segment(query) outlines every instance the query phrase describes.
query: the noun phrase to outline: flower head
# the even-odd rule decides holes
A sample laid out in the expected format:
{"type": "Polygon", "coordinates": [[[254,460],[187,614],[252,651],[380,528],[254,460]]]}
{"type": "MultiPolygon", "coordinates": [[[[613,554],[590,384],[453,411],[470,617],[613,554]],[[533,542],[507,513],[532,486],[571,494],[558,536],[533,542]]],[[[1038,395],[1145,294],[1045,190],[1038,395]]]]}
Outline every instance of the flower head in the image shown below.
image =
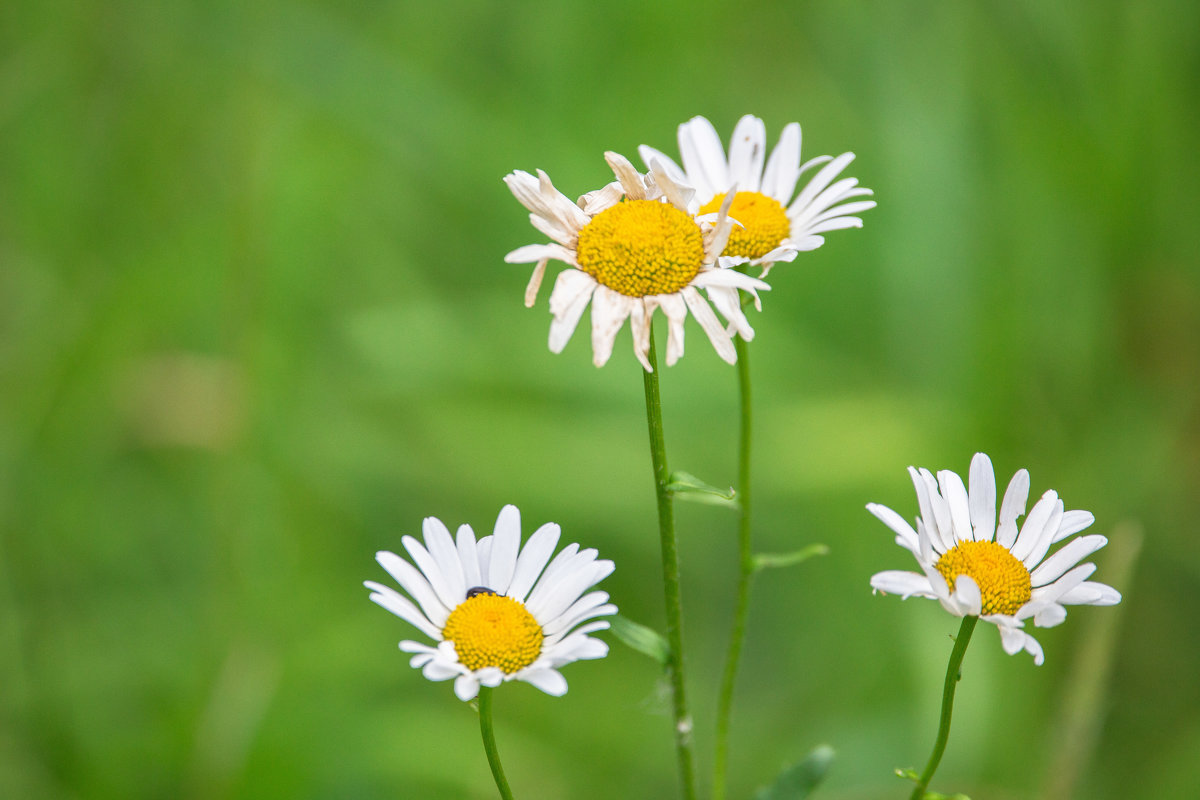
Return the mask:
{"type": "Polygon", "coordinates": [[[835,179],[855,157],[850,151],[835,158],[823,155],[801,165],[801,129],[798,123],[788,123],[770,157],[766,159],[766,132],[763,120],[748,114],[736,124],[727,157],[717,131],[706,118],[698,116],[678,126],[678,142],[684,168],[659,151],[643,144],[638,152],[649,167],[657,163],[671,177],[695,187],[702,214],[727,202],[728,195],[735,194],[728,214],[741,225],[733,230],[721,260],[728,265],[749,264],[762,267],[763,278],[775,262],[794,260],[798,252],[816,249],[824,243],[823,232],[863,225],[857,214],[877,205],[871,200],[844,202],[873,192],[859,186],[855,178],[835,179]],[[793,196],[801,175],[812,167],[827,163],[797,195],[793,196]]]}
{"type": "Polygon", "coordinates": [[[454,692],[464,701],[475,697],[481,685],[491,687],[510,680],[523,680],[552,695],[561,696],[568,688],[558,669],[575,660],[603,658],[609,650],[605,643],[587,635],[609,627],[609,622],[595,618],[618,612],[604,591],[584,592],[612,572],[613,562],[597,559],[597,551],[570,544],[550,560],[560,536],[560,526],[550,522],[538,528],[521,548],[520,515],[516,506],[508,505],[501,510],[492,535],[476,539],[469,525],[462,525],[453,539],[443,522],[430,516],[423,521],[424,544],[407,535],[401,540],[416,566],[392,552],[379,551],[377,561],[409,595],[372,581],[365,582],[372,601],[405,620],[437,643],[433,646],[410,640],[400,641],[400,650],[414,654],[409,663],[432,681],[455,679],[454,692]]]}
{"type": "Polygon", "coordinates": [[[550,243],[527,245],[505,255],[506,263],[537,263],[524,298],[527,306],[533,305],[550,259],[570,265],[558,275],[550,299],[552,320],[548,342],[551,352],[560,353],[572,335],[585,309],[591,302],[593,361],[600,367],[610,358],[615,338],[627,318],[631,323],[634,353],[647,371],[652,370],[648,357],[652,313],[661,307],[669,322],[666,362],[670,366],[684,353],[684,322],[690,310],[724,360],[732,364],[737,359],[730,334],[711,309],[710,301],[744,339],[753,338],[753,331],[740,308],[739,288],[755,294],[769,285],[717,263],[733,226],[727,215],[729,203],[715,207],[712,215],[697,216],[699,209],[693,189],[658,170],[642,175],[623,156],[610,152],[604,155],[618,180],[573,202],[554,187],[547,175],[539,170],[537,176],[518,170],[503,179],[516,197],[530,211],[531,224],[554,241],[550,243]],[[704,288],[708,301],[699,293],[704,288]]]}
{"type": "Polygon", "coordinates": [[[1095,570],[1095,564],[1078,562],[1107,544],[1107,538],[1096,534],[1077,537],[1048,555],[1052,546],[1091,526],[1094,516],[1083,510],[1067,510],[1055,491],[1047,491],[1032,508],[1018,531],[1017,518],[1025,514],[1030,475],[1023,469],[1014,474],[1001,503],[998,524],[996,514],[996,484],[989,456],[978,452],[971,462],[968,491],[958,474],[944,469],[935,476],[925,469],[909,468],[916,490],[920,512],[915,530],[894,510],[874,503],[866,508],[896,533],[896,543],[913,553],[923,573],[886,571],[875,574],[870,582],[873,589],[907,598],[912,595],[938,599],[946,610],[958,617],[976,616],[999,627],[1003,648],[1011,655],[1023,649],[1033,655],[1036,664],[1044,663],[1042,647],[1023,628],[1029,619],[1038,627],[1053,627],[1066,619],[1066,604],[1114,605],[1122,598],[1111,586],[1086,580],[1095,570]]]}

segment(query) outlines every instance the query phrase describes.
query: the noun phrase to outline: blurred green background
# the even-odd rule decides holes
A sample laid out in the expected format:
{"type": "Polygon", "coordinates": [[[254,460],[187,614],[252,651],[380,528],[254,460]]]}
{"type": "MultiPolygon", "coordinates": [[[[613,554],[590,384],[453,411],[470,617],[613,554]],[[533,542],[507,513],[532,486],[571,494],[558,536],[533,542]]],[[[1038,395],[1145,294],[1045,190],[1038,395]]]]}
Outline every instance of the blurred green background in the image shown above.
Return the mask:
{"type": "MultiPolygon", "coordinates": [[[[991,453],[1001,480],[1027,466],[1035,495],[1052,488],[1112,538],[1097,575],[1126,594],[1117,609],[1073,608],[1065,626],[1039,633],[1048,661],[1004,656],[993,628],[982,629],[967,656],[949,751],[934,786],[984,799],[1192,797],[1200,777],[1200,547],[1200,241],[1200,6],[1193,2],[980,2],[238,3],[156,2],[4,3],[0,22],[0,797],[25,798],[485,798],[494,796],[471,710],[409,668],[394,644],[413,631],[369,602],[361,580],[386,578],[372,558],[432,515],[487,532],[504,502],[521,506],[527,532],[548,519],[618,564],[604,586],[630,618],[662,626],[657,545],[640,373],[624,330],[610,365],[595,370],[583,332],[558,357],[547,352],[546,290],[533,311],[520,304],[529,269],[501,262],[507,250],[542,239],[499,179],[510,170],[543,168],[572,197],[611,179],[600,153],[650,143],[673,154],[676,124],[703,113],[726,135],[743,112],[763,116],[772,142],[787,121],[802,122],[805,156],[855,150],[852,173],[877,192],[863,230],[831,233],[825,247],[775,271],[751,351],[755,377],[758,546],[776,552],[824,541],[832,554],[757,582],[732,739],[732,797],[742,797],[821,741],[839,754],[821,798],[844,800],[906,796],[891,768],[923,764],[935,731],[942,674],[956,622],[932,603],[871,596],[868,576],[912,561],[862,506],[873,500],[916,515],[906,465],[965,470],[976,449],[991,453]]],[[[516,684],[497,694],[497,733],[513,788],[523,798],[670,798],[677,792],[665,699],[650,661],[616,643],[608,659],[569,666],[562,700],[516,684]]],[[[710,763],[713,706],[731,605],[735,515],[726,509],[680,506],[688,653],[702,768],[710,763]]],[[[687,356],[662,376],[671,464],[719,484],[735,480],[736,378],[689,321],[687,356]]]]}

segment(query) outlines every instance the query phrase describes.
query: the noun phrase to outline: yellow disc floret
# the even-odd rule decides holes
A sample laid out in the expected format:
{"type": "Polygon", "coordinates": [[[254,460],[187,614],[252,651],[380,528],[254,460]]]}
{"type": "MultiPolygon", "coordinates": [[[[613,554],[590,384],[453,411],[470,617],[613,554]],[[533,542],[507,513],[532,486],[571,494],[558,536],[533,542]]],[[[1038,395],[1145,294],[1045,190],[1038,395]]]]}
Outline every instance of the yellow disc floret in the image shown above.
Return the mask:
{"type": "MultiPolygon", "coordinates": [[[[775,199],[758,192],[737,192],[728,213],[730,217],[740,223],[742,227],[734,226],[722,255],[739,256],[752,259],[760,258],[776,248],[791,232],[790,222],[782,205],[775,199]]],[[[699,210],[701,214],[718,212],[726,196],[723,192],[717,195],[699,210]]]]}
{"type": "Polygon", "coordinates": [[[699,271],[704,259],[703,235],[700,228],[691,216],[667,203],[644,200],[633,200],[619,203],[599,213],[579,232],[576,255],[580,269],[608,288],[630,297],[643,297],[677,292],[689,285],[699,271]]]}
{"type": "Polygon", "coordinates": [[[1025,566],[1003,546],[991,541],[966,541],[960,543],[940,557],[935,566],[953,591],[956,578],[961,575],[970,576],[980,588],[982,603],[982,613],[1012,615],[1031,598],[1031,576],[1025,566]]]}
{"type": "Polygon", "coordinates": [[[522,604],[512,598],[492,593],[479,593],[470,597],[456,607],[449,616],[442,632],[444,639],[452,641],[461,663],[469,669],[476,670],[486,667],[498,667],[508,675],[530,665],[540,654],[544,634],[536,619],[522,604]]]}

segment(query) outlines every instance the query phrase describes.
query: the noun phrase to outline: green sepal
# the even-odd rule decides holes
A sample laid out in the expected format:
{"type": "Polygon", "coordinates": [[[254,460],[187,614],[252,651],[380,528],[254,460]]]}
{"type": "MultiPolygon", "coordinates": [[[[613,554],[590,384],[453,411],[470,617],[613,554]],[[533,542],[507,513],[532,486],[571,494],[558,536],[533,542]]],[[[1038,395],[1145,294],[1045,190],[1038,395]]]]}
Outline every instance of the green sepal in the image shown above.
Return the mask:
{"type": "Polygon", "coordinates": [[[815,556],[825,555],[829,553],[829,547],[823,544],[815,544],[794,552],[774,554],[770,553],[762,553],[753,555],[753,567],[755,572],[770,568],[776,568],[793,566],[801,563],[815,556]]]}
{"type": "Polygon", "coordinates": [[[680,499],[706,504],[723,506],[733,508],[738,508],[739,504],[735,497],[735,490],[731,487],[724,489],[713,486],[686,472],[680,471],[671,472],[666,490],[680,499]]]}
{"type": "Polygon", "coordinates": [[[829,745],[820,745],[813,750],[803,759],[797,763],[784,769],[776,779],[773,785],[759,789],[753,796],[753,800],[805,800],[826,776],[834,758],[835,752],[829,745]]]}
{"type": "Polygon", "coordinates": [[[615,615],[608,618],[611,631],[616,638],[629,647],[651,658],[660,664],[665,666],[670,660],[670,647],[665,637],[649,627],[640,624],[620,615],[615,615]]]}

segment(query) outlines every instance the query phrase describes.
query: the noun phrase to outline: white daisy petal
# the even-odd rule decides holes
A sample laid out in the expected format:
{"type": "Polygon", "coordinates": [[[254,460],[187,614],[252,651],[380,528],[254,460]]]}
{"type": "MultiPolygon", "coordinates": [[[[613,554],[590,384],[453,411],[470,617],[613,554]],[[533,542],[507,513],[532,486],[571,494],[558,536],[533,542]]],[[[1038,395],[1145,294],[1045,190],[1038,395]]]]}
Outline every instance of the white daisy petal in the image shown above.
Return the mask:
{"type": "Polygon", "coordinates": [[[763,194],[776,200],[782,205],[786,205],[791,198],[800,175],[801,129],[798,123],[793,122],[786,125],[766,165],[761,188],[763,194]]]}
{"type": "Polygon", "coordinates": [[[377,561],[401,586],[417,603],[424,614],[431,623],[440,628],[449,614],[449,610],[438,597],[429,583],[419,570],[396,554],[386,551],[377,552],[377,561]]]}
{"type": "Polygon", "coordinates": [[[972,541],[974,537],[971,522],[969,504],[967,491],[960,477],[954,472],[947,470],[940,470],[937,474],[940,493],[945,500],[949,509],[953,528],[957,539],[961,541],[972,541]]]}
{"type": "Polygon", "coordinates": [[[1016,519],[1024,515],[1030,482],[1029,473],[1024,469],[1020,469],[1012,478],[1006,490],[1001,507],[996,535],[996,542],[1006,548],[1011,548],[1017,537],[1016,519]]]}
{"type": "Polygon", "coordinates": [[[1055,543],[1064,539],[1089,527],[1094,523],[1094,517],[1090,512],[1079,510],[1073,510],[1065,512],[1051,542],[1055,543]]]}
{"type": "Polygon", "coordinates": [[[1085,581],[1075,588],[1065,593],[1059,598],[1059,602],[1065,605],[1113,605],[1119,603],[1122,598],[1120,593],[1111,586],[1095,582],[1085,581]]]}
{"type": "Polygon", "coordinates": [[[550,300],[550,309],[554,318],[551,324],[549,338],[549,349],[555,353],[561,352],[577,326],[598,285],[592,277],[578,270],[564,270],[558,274],[550,300]]]}
{"type": "Polygon", "coordinates": [[[567,682],[559,672],[553,669],[539,669],[537,670],[528,670],[522,675],[522,679],[547,694],[556,697],[564,695],[567,691],[567,682]]]}
{"type": "Polygon", "coordinates": [[[995,532],[996,514],[996,487],[993,467],[990,459],[985,453],[977,453],[973,458],[970,466],[969,479],[970,516],[976,541],[992,541],[995,532]]]}
{"type": "Polygon", "coordinates": [[[529,591],[551,557],[559,539],[561,530],[556,523],[547,523],[539,528],[528,540],[518,557],[512,581],[506,594],[519,602],[524,602],[529,591]]]}
{"type": "Polygon", "coordinates": [[[698,116],[679,126],[678,139],[684,168],[689,180],[695,187],[702,199],[706,200],[721,191],[730,184],[723,146],[715,129],[709,121],[703,117],[698,116]]]}
{"type": "Polygon", "coordinates": [[[752,115],[747,115],[742,117],[736,125],[730,141],[729,154],[729,180],[731,184],[736,184],[742,191],[759,192],[764,163],[766,143],[766,129],[762,120],[752,115]]]}
{"type": "Polygon", "coordinates": [[[401,541],[404,547],[408,552],[434,591],[441,603],[447,608],[452,608],[461,600],[461,596],[453,591],[452,584],[443,576],[440,568],[434,559],[420,542],[411,536],[404,536],[401,541]]]}
{"type": "Polygon", "coordinates": [[[394,590],[371,581],[367,581],[363,584],[373,592],[368,598],[385,609],[416,627],[431,638],[436,639],[440,637],[440,628],[434,626],[414,604],[394,590]]]}
{"type": "Polygon", "coordinates": [[[489,581],[488,587],[498,594],[506,594],[514,572],[520,546],[520,514],[518,509],[511,504],[503,507],[497,519],[493,533],[493,542],[488,571],[489,581]]]}
{"type": "Polygon", "coordinates": [[[1047,524],[1054,513],[1058,502],[1057,493],[1052,490],[1048,490],[1031,509],[1022,526],[1016,541],[1010,549],[1014,557],[1023,561],[1029,556],[1040,543],[1041,537],[1051,535],[1046,532],[1047,524]]]}
{"type": "Polygon", "coordinates": [[[617,333],[631,313],[635,299],[621,294],[601,284],[592,296],[592,343],[594,355],[593,361],[596,367],[604,366],[611,355],[617,333]]]}
{"type": "Polygon", "coordinates": [[[731,364],[736,362],[736,351],[731,339],[717,318],[709,305],[695,289],[688,287],[681,292],[689,309],[700,324],[719,355],[725,361],[731,364]]]}
{"type": "Polygon", "coordinates": [[[465,597],[467,586],[465,580],[464,572],[458,552],[449,531],[441,521],[433,517],[428,517],[423,522],[423,536],[426,547],[437,565],[447,587],[451,602],[456,603],[465,597]]]}
{"type": "Polygon", "coordinates": [[[472,528],[465,524],[460,526],[456,534],[456,547],[466,583],[468,588],[483,586],[480,568],[476,542],[472,528]]]}
{"type": "Polygon", "coordinates": [[[639,155],[649,171],[653,162],[657,161],[671,178],[678,183],[688,184],[686,173],[674,160],[655,148],[645,145],[640,145],[638,149],[639,155]]]}
{"type": "Polygon", "coordinates": [[[916,554],[918,547],[918,536],[916,531],[897,513],[888,507],[873,503],[869,503],[866,507],[868,511],[874,515],[895,532],[898,536],[906,542],[905,547],[916,554]]]}
{"type": "Polygon", "coordinates": [[[1041,586],[1035,586],[1031,593],[1031,599],[1033,603],[1046,603],[1059,602],[1063,596],[1082,583],[1095,571],[1096,567],[1093,563],[1084,563],[1070,569],[1051,583],[1041,586]]]}
{"type": "Polygon", "coordinates": [[[1101,535],[1090,535],[1077,538],[1066,544],[1032,571],[1031,576],[1032,586],[1039,587],[1054,582],[1082,559],[1092,554],[1107,544],[1107,538],[1101,535]]]}
{"type": "Polygon", "coordinates": [[[461,700],[465,702],[474,698],[478,693],[480,684],[478,679],[471,673],[460,675],[455,679],[454,688],[455,695],[461,700]]]}
{"type": "Polygon", "coordinates": [[[937,597],[927,577],[913,572],[892,570],[877,573],[871,577],[870,582],[872,589],[887,594],[897,594],[903,599],[916,595],[924,597],[937,597]]]}

